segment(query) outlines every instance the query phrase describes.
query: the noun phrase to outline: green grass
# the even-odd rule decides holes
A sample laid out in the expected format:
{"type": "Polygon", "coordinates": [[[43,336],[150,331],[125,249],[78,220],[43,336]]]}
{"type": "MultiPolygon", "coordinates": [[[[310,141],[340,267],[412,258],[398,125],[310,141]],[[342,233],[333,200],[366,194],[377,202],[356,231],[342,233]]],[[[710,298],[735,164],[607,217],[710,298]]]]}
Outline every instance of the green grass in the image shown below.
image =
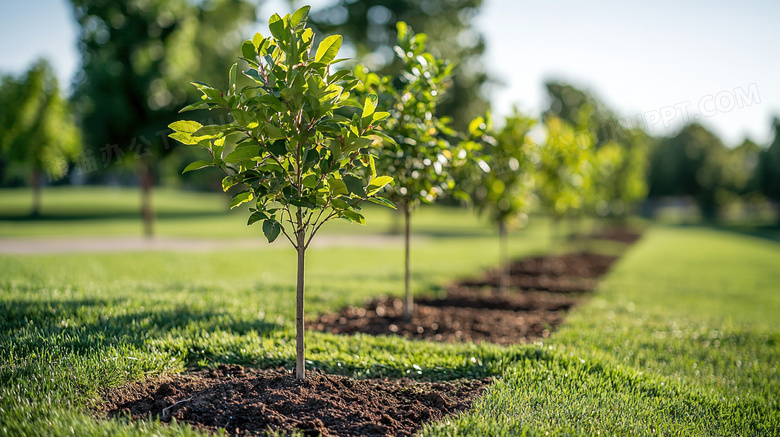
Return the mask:
{"type": "MultiPolygon", "coordinates": [[[[497,382],[471,411],[424,429],[427,435],[607,434],[736,435],[780,435],[780,373],[780,330],[777,325],[780,308],[780,246],[776,242],[704,228],[657,227],[626,254],[591,301],[573,312],[566,326],[545,343],[513,347],[409,341],[394,337],[344,337],[307,332],[309,366],[357,377],[385,376],[443,380],[461,377],[496,376],[497,382]]],[[[196,433],[185,427],[148,422],[105,421],[92,411],[105,390],[145,376],[225,363],[292,368],[294,361],[294,251],[286,248],[191,253],[157,252],[21,256],[0,256],[0,435],[179,435],[196,433]]],[[[385,246],[357,248],[335,247],[310,250],[307,260],[307,312],[310,316],[382,294],[398,294],[402,291],[401,247],[385,246]]],[[[422,209],[417,229],[430,235],[413,246],[415,292],[434,293],[449,280],[474,274],[496,262],[496,237],[469,214],[445,208],[422,209]],[[436,227],[435,219],[453,217],[448,226],[436,227]]],[[[512,234],[511,248],[515,256],[543,251],[548,245],[545,225],[536,223],[527,231],[512,234]]],[[[27,230],[35,235],[35,222],[27,230]]]]}

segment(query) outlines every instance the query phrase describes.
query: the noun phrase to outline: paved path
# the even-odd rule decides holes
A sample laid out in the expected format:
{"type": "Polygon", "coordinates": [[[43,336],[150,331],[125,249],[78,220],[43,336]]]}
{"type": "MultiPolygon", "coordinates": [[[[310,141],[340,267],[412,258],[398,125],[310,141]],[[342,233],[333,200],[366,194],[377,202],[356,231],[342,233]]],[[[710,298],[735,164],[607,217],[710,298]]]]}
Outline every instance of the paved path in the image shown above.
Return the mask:
{"type": "MultiPolygon", "coordinates": [[[[76,237],[0,238],[0,254],[47,254],[89,252],[155,251],[206,251],[224,249],[249,249],[258,248],[277,249],[291,246],[281,235],[278,240],[270,245],[263,239],[201,239],[158,237],[153,238],[135,237],[76,237]]],[[[402,236],[378,235],[319,235],[314,238],[310,247],[360,246],[403,245],[402,236]]]]}

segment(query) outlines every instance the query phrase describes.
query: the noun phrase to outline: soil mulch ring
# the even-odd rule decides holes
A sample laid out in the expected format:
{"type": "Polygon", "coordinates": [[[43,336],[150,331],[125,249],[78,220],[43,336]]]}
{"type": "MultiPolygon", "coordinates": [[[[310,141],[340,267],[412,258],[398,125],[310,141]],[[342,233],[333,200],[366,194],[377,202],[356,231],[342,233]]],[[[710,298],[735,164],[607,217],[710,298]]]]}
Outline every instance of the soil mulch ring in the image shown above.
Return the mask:
{"type": "MultiPolygon", "coordinates": [[[[509,286],[521,290],[542,290],[554,293],[582,293],[592,291],[597,285],[597,279],[606,274],[612,264],[616,261],[617,257],[586,252],[578,252],[561,255],[533,257],[515,261],[510,266],[509,286]]],[[[490,270],[483,277],[460,281],[457,285],[469,287],[497,287],[499,282],[498,270],[490,270]]]]}
{"type": "Polygon", "coordinates": [[[511,264],[509,286],[515,290],[502,294],[496,292],[499,280],[497,270],[488,271],[483,277],[461,281],[450,287],[446,297],[437,299],[417,298],[411,319],[403,317],[402,303],[399,299],[384,297],[369,301],[362,307],[346,307],[335,313],[322,315],[308,324],[309,329],[337,334],[399,335],[412,339],[423,339],[435,341],[457,341],[488,342],[506,345],[525,342],[546,337],[564,321],[565,313],[582,299],[581,294],[594,290],[596,279],[605,274],[617,258],[588,252],[581,252],[563,255],[529,258],[511,264]]]}
{"type": "Polygon", "coordinates": [[[445,299],[417,299],[411,320],[406,320],[403,315],[402,304],[399,299],[385,297],[367,302],[364,307],[347,307],[334,314],[326,314],[309,323],[310,329],[337,334],[399,335],[412,339],[422,339],[438,341],[459,341],[488,342],[507,345],[524,342],[531,339],[547,337],[553,329],[563,322],[564,311],[576,304],[576,298],[552,295],[548,293],[529,293],[525,294],[509,293],[501,295],[462,288],[451,290],[445,299]]]}
{"type": "Polygon", "coordinates": [[[469,408],[474,398],[482,394],[490,380],[462,380],[445,383],[419,382],[407,379],[373,379],[361,380],[309,371],[305,381],[297,381],[292,373],[284,369],[266,370],[223,365],[216,369],[196,371],[185,375],[173,375],[130,384],[108,394],[104,408],[109,417],[129,416],[133,419],[158,419],[165,421],[175,420],[213,431],[224,428],[230,435],[261,435],[269,431],[291,432],[300,430],[305,435],[340,436],[410,436],[418,432],[424,422],[435,421],[469,408]]]}

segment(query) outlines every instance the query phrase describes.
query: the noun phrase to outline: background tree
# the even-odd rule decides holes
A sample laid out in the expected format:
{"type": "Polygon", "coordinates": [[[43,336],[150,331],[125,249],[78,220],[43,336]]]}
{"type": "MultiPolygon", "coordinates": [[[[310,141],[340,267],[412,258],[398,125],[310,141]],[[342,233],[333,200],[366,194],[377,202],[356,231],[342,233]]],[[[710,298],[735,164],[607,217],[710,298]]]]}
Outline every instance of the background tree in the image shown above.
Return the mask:
{"type": "Polygon", "coordinates": [[[665,196],[689,196],[695,200],[704,218],[715,219],[719,202],[717,194],[720,188],[728,186],[726,167],[728,151],[719,138],[699,124],[690,124],[683,127],[675,136],[661,140],[652,156],[649,180],[650,196],[656,197],[665,196]]]}
{"type": "Polygon", "coordinates": [[[28,169],[33,190],[33,200],[32,215],[39,215],[41,210],[41,186],[44,171],[50,180],[62,179],[68,173],[68,161],[72,160],[81,149],[81,132],[74,122],[68,102],[62,95],[52,68],[46,60],[38,60],[27,73],[18,78],[5,76],[0,84],[0,149],[7,163],[28,169]]]}
{"type": "Polygon", "coordinates": [[[507,291],[509,271],[508,242],[508,228],[520,224],[525,224],[528,219],[527,214],[534,202],[534,160],[538,159],[537,147],[527,134],[536,121],[527,117],[514,108],[512,113],[505,118],[503,127],[492,137],[488,134],[492,129],[489,117],[474,119],[468,133],[481,144],[479,148],[471,147],[480,151],[475,165],[471,166],[473,175],[471,179],[471,201],[478,212],[488,216],[491,221],[497,225],[499,234],[499,292],[507,291]]]}
{"type": "Polygon", "coordinates": [[[776,118],[773,121],[774,135],[774,139],[767,149],[762,152],[760,156],[760,165],[759,176],[761,192],[769,199],[776,203],[776,221],[780,224],[780,193],[780,119],[776,118]]]}
{"type": "Polygon", "coordinates": [[[201,82],[193,83],[203,94],[202,100],[184,109],[205,108],[229,112],[234,121],[221,125],[202,125],[195,121],[179,121],[169,125],[175,132],[170,136],[183,143],[205,148],[209,153],[208,159],[191,163],[184,171],[216,166],[226,174],[222,184],[225,190],[236,185],[247,187],[233,196],[231,208],[252,201],[248,225],[262,221],[263,232],[270,243],[283,234],[297,251],[296,336],[296,377],[301,380],[305,378],[304,299],[305,253],[314,236],[325,222],[338,217],[365,225],[365,218],[359,213],[361,203],[367,200],[392,207],[392,203],[375,195],[393,178],[376,174],[374,160],[367,150],[380,133],[372,128],[390,115],[385,112],[376,112],[377,96],[369,95],[359,111],[350,118],[339,115],[337,110],[358,104],[348,96],[357,83],[347,70],[332,72],[342,40],[338,35],[327,37],[320,43],[314,56],[311,52],[314,34],[306,25],[309,6],[282,17],[274,13],[268,23],[272,36],[265,38],[258,34],[241,46],[243,59],[251,66],[245,73],[255,84],[239,89],[236,84],[237,63],[230,68],[228,89],[224,93],[201,82]],[[240,137],[235,150],[225,155],[225,141],[228,136],[240,137]]]}
{"type": "Polygon", "coordinates": [[[619,147],[620,151],[614,150],[601,153],[602,158],[615,158],[619,155],[621,159],[608,164],[610,170],[608,174],[601,174],[602,202],[600,211],[611,216],[623,217],[648,195],[647,179],[649,154],[654,143],[650,137],[643,131],[641,126],[632,126],[628,119],[620,119],[605,103],[589,92],[560,81],[547,81],[545,85],[550,102],[547,114],[554,115],[575,126],[585,123],[593,136],[596,149],[609,145],[610,150],[619,147]]]}
{"type": "Polygon", "coordinates": [[[397,24],[398,43],[396,51],[404,66],[397,76],[372,74],[365,65],[356,67],[356,75],[364,84],[364,92],[376,93],[379,97],[380,106],[389,108],[390,117],[384,128],[384,133],[393,140],[377,159],[377,171],[392,176],[396,183],[388,190],[387,195],[398,207],[404,216],[405,228],[405,292],[404,311],[407,318],[411,317],[413,306],[410,259],[411,217],[414,210],[422,202],[430,203],[446,192],[454,188],[454,180],[448,168],[459,159],[445,135],[454,133],[446,126],[446,121],[437,117],[437,105],[444,94],[444,86],[452,70],[452,64],[437,58],[425,51],[426,35],[421,33],[414,34],[403,21],[397,24]]]}
{"type": "Polygon", "coordinates": [[[316,27],[327,33],[336,32],[344,35],[348,43],[356,49],[358,58],[363,60],[369,68],[383,75],[397,75],[406,68],[403,60],[393,56],[393,46],[397,40],[396,23],[402,21],[418,31],[424,31],[427,36],[426,46],[435,58],[448,59],[454,63],[453,82],[447,94],[439,104],[439,115],[453,117],[452,127],[465,132],[470,121],[488,110],[488,103],[483,93],[483,86],[490,81],[482,58],[485,49],[484,38],[475,28],[474,21],[482,4],[483,0],[367,0],[363,1],[337,0],[333,5],[312,15],[316,27]]]}
{"type": "MultiPolygon", "coordinates": [[[[113,163],[128,161],[135,163],[142,192],[142,211],[145,233],[152,236],[154,215],[151,198],[151,191],[159,161],[171,152],[172,144],[167,141],[167,125],[177,118],[176,112],[184,102],[195,98],[196,94],[184,85],[193,75],[215,83],[236,59],[230,50],[239,40],[238,29],[255,20],[256,6],[248,0],[207,0],[196,2],[184,0],[151,0],[140,2],[115,2],[104,0],[71,0],[80,28],[80,48],[82,56],[82,71],[77,78],[75,100],[82,115],[87,139],[92,150],[102,158],[104,168],[113,163]]],[[[215,117],[225,116],[216,112],[215,117]]]]}

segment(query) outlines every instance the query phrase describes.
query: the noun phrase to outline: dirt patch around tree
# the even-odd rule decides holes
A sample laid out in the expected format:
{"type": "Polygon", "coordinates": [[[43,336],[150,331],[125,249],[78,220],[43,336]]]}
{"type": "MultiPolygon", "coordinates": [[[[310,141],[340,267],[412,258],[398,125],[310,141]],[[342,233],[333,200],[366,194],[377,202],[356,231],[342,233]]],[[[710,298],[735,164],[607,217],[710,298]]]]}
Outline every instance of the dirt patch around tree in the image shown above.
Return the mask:
{"type": "Polygon", "coordinates": [[[490,380],[462,380],[444,383],[421,382],[410,380],[369,379],[361,380],[309,371],[305,381],[297,381],[292,373],[284,369],[264,370],[223,365],[216,369],[196,371],[183,375],[172,375],[130,384],[106,395],[104,410],[109,417],[128,417],[135,420],[159,418],[163,422],[175,421],[188,423],[196,427],[213,431],[224,429],[229,435],[256,435],[278,430],[286,434],[295,431],[314,436],[411,436],[421,429],[423,423],[438,420],[469,408],[474,398],[482,394],[490,380]]]}
{"type": "Polygon", "coordinates": [[[564,311],[575,304],[575,299],[560,299],[548,293],[493,295],[464,288],[449,291],[447,298],[440,299],[417,299],[411,320],[404,319],[401,299],[384,297],[367,302],[363,307],[347,307],[334,314],[326,314],[309,323],[310,329],[337,334],[399,335],[411,339],[454,342],[461,341],[488,342],[506,345],[525,342],[534,339],[547,337],[552,330],[563,322],[564,311]]]}
{"type": "Polygon", "coordinates": [[[510,291],[502,294],[497,292],[499,277],[497,270],[490,270],[480,277],[463,280],[451,285],[444,298],[420,298],[416,300],[411,319],[404,318],[401,299],[383,297],[366,302],[362,307],[347,306],[336,313],[322,315],[308,324],[309,329],[336,334],[400,335],[412,339],[422,339],[434,341],[457,341],[490,342],[504,345],[522,343],[548,337],[564,320],[567,311],[580,302],[585,294],[596,287],[598,278],[604,275],[617,258],[610,256],[586,252],[579,252],[561,255],[528,258],[511,263],[509,281],[510,291]]]}

